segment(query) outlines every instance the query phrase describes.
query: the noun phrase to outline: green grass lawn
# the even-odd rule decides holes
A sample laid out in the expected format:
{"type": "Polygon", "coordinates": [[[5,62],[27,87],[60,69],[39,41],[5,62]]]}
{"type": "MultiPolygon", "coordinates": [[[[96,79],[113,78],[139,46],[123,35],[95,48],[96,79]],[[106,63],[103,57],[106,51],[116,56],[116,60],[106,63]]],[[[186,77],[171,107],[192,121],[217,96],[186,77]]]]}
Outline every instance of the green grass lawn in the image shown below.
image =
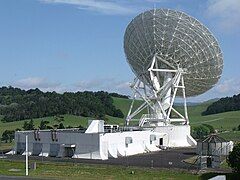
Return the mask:
{"type": "MultiPolygon", "coordinates": [[[[38,178],[45,179],[43,178],[66,179],[120,179],[118,180],[127,179],[141,179],[146,180],[150,179],[169,180],[183,180],[191,180],[198,179],[205,180],[220,174],[218,173],[210,172],[198,175],[194,172],[187,171],[174,169],[164,169],[154,168],[130,167],[111,165],[84,164],[68,162],[69,163],[59,162],[49,162],[45,161],[43,162],[39,161],[35,161],[37,164],[37,169],[35,170],[29,169],[29,176],[34,178],[38,178]]],[[[25,161],[12,161],[4,159],[0,159],[0,175],[15,176],[25,176],[25,161]]],[[[224,173],[227,177],[227,179],[237,179],[238,174],[228,173],[224,173]]],[[[29,161],[29,165],[33,163],[33,161],[29,161]]]]}
{"type": "MultiPolygon", "coordinates": [[[[67,163],[37,162],[37,170],[29,170],[29,176],[34,177],[46,178],[69,179],[145,179],[192,179],[198,179],[197,175],[182,171],[178,170],[155,169],[145,168],[129,167],[106,165],[95,165],[79,164],[67,163]],[[130,172],[134,171],[134,173],[130,172]]],[[[16,161],[0,160],[0,175],[25,176],[25,166],[24,162],[16,161]],[[11,169],[17,169],[20,171],[15,172],[11,171],[11,169]]]]}

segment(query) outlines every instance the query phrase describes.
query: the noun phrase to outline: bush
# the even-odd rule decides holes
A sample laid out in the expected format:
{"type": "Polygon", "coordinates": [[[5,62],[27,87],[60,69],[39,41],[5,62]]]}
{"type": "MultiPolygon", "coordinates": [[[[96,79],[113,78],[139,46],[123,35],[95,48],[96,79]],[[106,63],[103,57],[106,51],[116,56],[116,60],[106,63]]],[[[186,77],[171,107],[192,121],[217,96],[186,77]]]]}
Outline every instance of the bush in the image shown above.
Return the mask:
{"type": "Polygon", "coordinates": [[[192,134],[193,138],[198,139],[202,139],[206,136],[210,134],[210,129],[207,127],[203,125],[199,125],[201,126],[194,127],[191,133],[191,136],[192,134]]]}
{"type": "Polygon", "coordinates": [[[21,127],[25,130],[34,130],[34,126],[32,118],[29,122],[25,121],[23,127],[21,127]]]}
{"type": "Polygon", "coordinates": [[[116,117],[120,118],[124,118],[124,115],[120,109],[116,109],[114,112],[113,116],[116,117]]]}
{"type": "Polygon", "coordinates": [[[227,161],[228,165],[232,168],[233,172],[235,172],[240,173],[240,143],[236,144],[233,148],[233,151],[229,153],[229,155],[227,159],[227,161]]]}
{"type": "Polygon", "coordinates": [[[65,128],[63,124],[64,123],[60,123],[58,127],[58,129],[65,129],[65,128]]]}
{"type": "Polygon", "coordinates": [[[5,130],[2,135],[2,136],[1,140],[4,141],[5,141],[5,143],[9,142],[7,141],[12,142],[13,138],[14,140],[15,131],[13,130],[5,130]]]}
{"type": "Polygon", "coordinates": [[[41,130],[47,129],[49,122],[50,121],[41,120],[39,128],[41,130]]]}
{"type": "Polygon", "coordinates": [[[210,130],[210,133],[215,133],[215,131],[214,127],[208,124],[201,124],[206,127],[210,130]]]}

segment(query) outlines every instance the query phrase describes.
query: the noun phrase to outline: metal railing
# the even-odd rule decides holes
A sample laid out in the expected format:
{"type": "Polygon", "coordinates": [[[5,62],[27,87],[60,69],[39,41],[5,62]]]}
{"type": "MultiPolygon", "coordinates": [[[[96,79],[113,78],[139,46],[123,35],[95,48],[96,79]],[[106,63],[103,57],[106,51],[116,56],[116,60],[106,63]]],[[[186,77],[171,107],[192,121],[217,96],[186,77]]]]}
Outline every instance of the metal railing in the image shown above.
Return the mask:
{"type": "Polygon", "coordinates": [[[141,127],[147,122],[154,120],[159,120],[159,118],[154,114],[143,114],[139,121],[139,126],[141,127]]]}

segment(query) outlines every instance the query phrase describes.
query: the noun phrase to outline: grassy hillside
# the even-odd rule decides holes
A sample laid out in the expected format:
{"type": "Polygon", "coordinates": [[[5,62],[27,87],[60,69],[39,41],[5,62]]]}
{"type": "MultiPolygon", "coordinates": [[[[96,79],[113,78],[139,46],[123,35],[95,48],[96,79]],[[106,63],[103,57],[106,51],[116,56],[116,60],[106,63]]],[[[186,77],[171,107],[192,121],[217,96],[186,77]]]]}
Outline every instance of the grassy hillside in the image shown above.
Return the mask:
{"type": "MultiPolygon", "coordinates": [[[[68,126],[76,127],[79,126],[87,127],[88,121],[89,120],[94,119],[89,117],[85,117],[70,115],[62,115],[64,116],[64,120],[63,123],[65,127],[68,126]]],[[[3,131],[7,129],[10,130],[14,130],[17,128],[22,128],[24,121],[31,121],[29,120],[24,120],[22,121],[18,121],[6,123],[2,123],[4,122],[0,121],[0,133],[1,135],[3,131]]],[[[36,128],[40,125],[41,120],[45,120],[50,122],[49,125],[51,126],[55,124],[57,122],[55,121],[53,116],[50,117],[40,118],[33,119],[34,124],[36,128]]],[[[108,123],[113,124],[122,124],[123,126],[123,120],[119,118],[108,116],[107,115],[108,121],[108,123]]]]}
{"type": "MultiPolygon", "coordinates": [[[[221,136],[228,139],[236,140],[240,140],[240,132],[233,132],[231,128],[237,127],[240,123],[240,111],[234,111],[217,114],[205,116],[202,116],[201,113],[213,102],[210,101],[193,106],[189,106],[188,108],[190,123],[193,126],[197,126],[201,124],[210,124],[216,129],[223,132],[221,136]]],[[[70,115],[64,115],[64,123],[63,121],[64,126],[77,126],[81,125],[87,127],[87,121],[92,117],[82,117],[70,115]]],[[[131,104],[131,100],[127,99],[113,97],[114,104],[117,108],[121,109],[125,116],[127,115],[129,108],[131,104]]],[[[0,121],[0,134],[7,129],[12,130],[18,128],[22,128],[24,121],[15,121],[17,122],[4,123],[0,121]]],[[[50,122],[49,126],[55,124],[54,117],[48,117],[42,118],[34,119],[35,128],[39,126],[41,120],[46,120],[50,122]]],[[[115,117],[107,116],[107,123],[112,124],[117,124],[124,125],[124,119],[116,118],[115,117]]],[[[137,100],[135,105],[133,109],[136,109],[137,106],[141,104],[141,100],[137,100]]],[[[176,107],[180,111],[182,111],[182,108],[176,107]]],[[[141,114],[136,117],[136,118],[140,118],[141,114]]]]}
{"type": "MultiPolygon", "coordinates": [[[[132,102],[132,100],[130,99],[126,99],[114,97],[113,96],[114,104],[116,107],[117,108],[121,109],[121,110],[125,116],[124,116],[126,119],[126,115],[127,115],[132,102]]],[[[135,100],[134,104],[133,109],[132,111],[136,110],[136,108],[140,106],[142,103],[142,101],[140,100],[135,100]]],[[[142,113],[141,114],[136,116],[136,118],[140,118],[142,113]]],[[[145,113],[147,113],[146,109],[144,112],[145,113]]]]}
{"type": "MultiPolygon", "coordinates": [[[[83,117],[81,117],[70,115],[64,115],[64,120],[63,124],[67,126],[69,125],[72,126],[80,126],[78,125],[86,126],[87,124],[87,118],[83,117]]],[[[0,133],[2,133],[5,129],[12,130],[16,129],[17,128],[22,128],[23,125],[25,120],[21,121],[17,121],[6,123],[2,123],[4,122],[0,121],[0,133]]],[[[54,121],[54,117],[44,117],[46,118],[41,118],[33,119],[33,120],[35,127],[38,127],[41,121],[41,120],[45,120],[50,122],[49,125],[52,125],[57,122],[54,121]]],[[[28,119],[27,121],[29,121],[28,119]]]]}

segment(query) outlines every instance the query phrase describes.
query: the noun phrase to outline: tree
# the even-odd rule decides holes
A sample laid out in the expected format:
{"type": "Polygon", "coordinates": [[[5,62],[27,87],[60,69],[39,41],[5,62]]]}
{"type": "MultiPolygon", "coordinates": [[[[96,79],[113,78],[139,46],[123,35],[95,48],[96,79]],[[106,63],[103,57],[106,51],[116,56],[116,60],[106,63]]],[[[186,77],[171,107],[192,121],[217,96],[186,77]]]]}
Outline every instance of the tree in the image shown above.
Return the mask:
{"type": "Polygon", "coordinates": [[[233,148],[233,151],[230,152],[227,158],[227,161],[228,165],[232,168],[233,172],[235,172],[240,173],[240,143],[236,144],[233,148]]]}
{"type": "Polygon", "coordinates": [[[114,112],[113,116],[115,117],[124,118],[124,115],[120,109],[116,109],[114,112]]]}
{"type": "Polygon", "coordinates": [[[29,122],[25,121],[24,122],[23,129],[26,130],[33,130],[34,128],[33,120],[31,119],[29,122]]]}
{"type": "Polygon", "coordinates": [[[34,128],[33,119],[31,119],[29,123],[29,130],[33,130],[34,128]]]}
{"type": "Polygon", "coordinates": [[[228,97],[222,98],[214,102],[210,105],[207,108],[203,113],[202,111],[202,115],[207,115],[219,113],[230,111],[233,111],[240,110],[240,94],[236,95],[232,96],[234,97],[228,97]]]}
{"type": "Polygon", "coordinates": [[[47,127],[49,126],[47,126],[49,123],[49,121],[41,120],[39,128],[40,130],[49,129],[47,127]]]}
{"type": "Polygon", "coordinates": [[[28,130],[28,122],[26,121],[25,120],[22,128],[25,130],[28,130]]]}
{"type": "Polygon", "coordinates": [[[127,99],[129,99],[129,96],[125,95],[123,95],[116,93],[109,93],[110,96],[115,97],[127,99]]]}
{"type": "Polygon", "coordinates": [[[215,133],[215,131],[214,127],[208,124],[201,124],[204,126],[208,128],[210,132],[211,133],[215,133]]]}
{"type": "Polygon", "coordinates": [[[9,139],[10,144],[14,138],[15,131],[13,130],[5,130],[2,135],[1,141],[2,140],[3,142],[4,140],[6,144],[7,143],[9,139]]]}
{"type": "Polygon", "coordinates": [[[65,128],[63,124],[64,123],[60,123],[58,127],[58,129],[65,129],[65,128]]]}
{"type": "Polygon", "coordinates": [[[194,127],[191,133],[193,137],[194,138],[198,139],[202,139],[206,136],[210,134],[210,131],[208,127],[201,125],[200,126],[194,127]]]}
{"type": "Polygon", "coordinates": [[[240,131],[240,124],[238,127],[238,131],[240,131]]]}
{"type": "MultiPolygon", "coordinates": [[[[60,124],[64,120],[64,116],[58,116],[60,115],[67,114],[90,117],[95,118],[102,118],[107,115],[112,116],[119,117],[123,117],[121,110],[117,109],[114,105],[113,99],[109,93],[103,91],[95,92],[86,91],[73,93],[67,92],[63,94],[59,94],[55,92],[42,92],[38,89],[31,89],[27,91],[16,88],[10,87],[2,87],[0,90],[0,113],[4,117],[0,120],[4,122],[9,122],[22,120],[36,118],[40,118],[50,116],[55,116],[56,124],[60,124]]],[[[33,124],[25,123],[24,129],[28,130],[33,128],[33,124]]],[[[123,98],[127,98],[127,97],[114,93],[113,96],[117,96],[123,98]]],[[[46,128],[43,122],[42,128],[46,128]]]]}

